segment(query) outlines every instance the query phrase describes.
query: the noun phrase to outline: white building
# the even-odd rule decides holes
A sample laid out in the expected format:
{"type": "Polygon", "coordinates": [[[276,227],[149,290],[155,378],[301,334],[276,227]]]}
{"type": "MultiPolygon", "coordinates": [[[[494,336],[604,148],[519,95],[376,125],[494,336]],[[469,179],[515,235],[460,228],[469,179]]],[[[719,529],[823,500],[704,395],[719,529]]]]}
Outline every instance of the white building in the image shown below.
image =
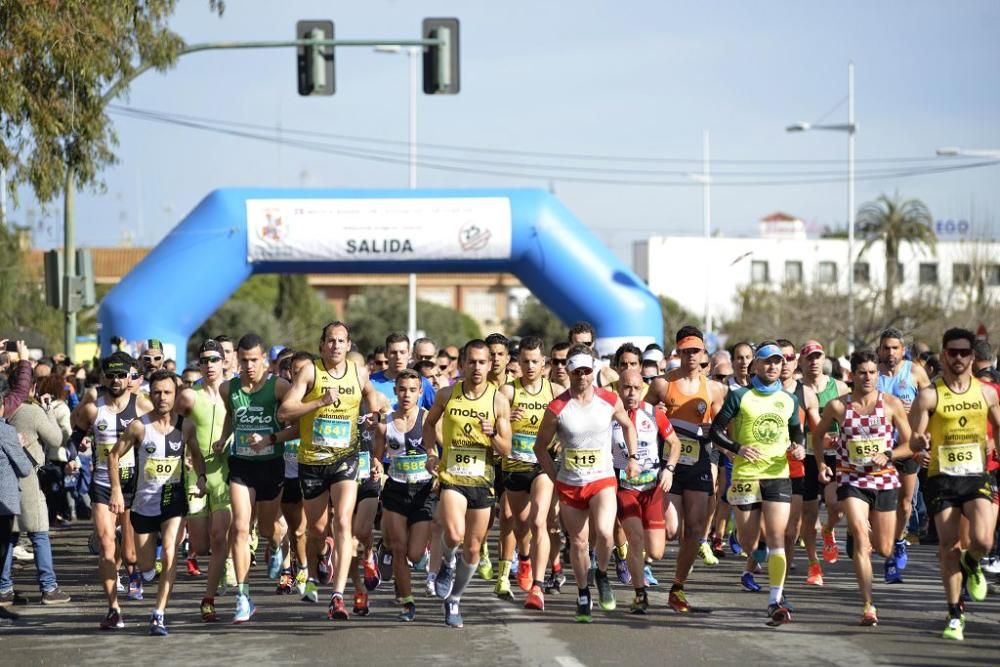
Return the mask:
{"type": "MultiPolygon", "coordinates": [[[[755,238],[656,236],[634,243],[634,269],[654,293],[672,298],[692,313],[705,315],[707,301],[714,320],[735,318],[739,315],[738,293],[751,285],[779,290],[791,284],[846,292],[848,255],[846,239],[808,239],[799,220],[786,216],[771,222],[779,224],[780,232],[770,235],[767,218],[761,224],[763,236],[755,238]]],[[[979,240],[939,241],[935,253],[923,253],[911,244],[903,244],[899,252],[896,294],[900,300],[921,294],[939,299],[946,308],[965,308],[979,287],[983,289],[986,303],[1000,304],[1000,242],[979,240]]],[[[858,291],[868,288],[881,289],[885,280],[884,244],[877,242],[855,261],[855,283],[858,291]]],[[[856,238],[856,253],[864,242],[856,238]]]]}

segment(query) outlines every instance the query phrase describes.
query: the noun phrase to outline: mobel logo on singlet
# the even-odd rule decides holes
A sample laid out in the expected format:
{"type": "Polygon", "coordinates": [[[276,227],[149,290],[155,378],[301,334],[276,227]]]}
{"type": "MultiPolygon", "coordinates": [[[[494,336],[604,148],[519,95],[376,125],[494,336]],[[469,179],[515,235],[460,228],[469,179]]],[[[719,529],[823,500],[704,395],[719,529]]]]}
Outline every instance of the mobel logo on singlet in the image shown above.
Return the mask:
{"type": "Polygon", "coordinates": [[[516,405],[515,408],[520,408],[525,410],[536,411],[543,411],[548,407],[548,403],[536,402],[523,402],[516,405]]]}
{"type": "Polygon", "coordinates": [[[964,411],[979,410],[984,409],[980,401],[971,402],[963,400],[963,401],[953,403],[949,403],[943,406],[943,412],[948,413],[964,411]]]}
{"type": "Polygon", "coordinates": [[[240,406],[235,409],[234,416],[235,420],[242,425],[255,425],[270,426],[272,423],[272,416],[268,414],[264,414],[264,408],[260,406],[240,406]]]}
{"type": "Polygon", "coordinates": [[[488,419],[488,413],[484,412],[478,412],[470,408],[459,408],[453,407],[449,409],[449,415],[457,417],[469,417],[483,419],[488,419]]]}

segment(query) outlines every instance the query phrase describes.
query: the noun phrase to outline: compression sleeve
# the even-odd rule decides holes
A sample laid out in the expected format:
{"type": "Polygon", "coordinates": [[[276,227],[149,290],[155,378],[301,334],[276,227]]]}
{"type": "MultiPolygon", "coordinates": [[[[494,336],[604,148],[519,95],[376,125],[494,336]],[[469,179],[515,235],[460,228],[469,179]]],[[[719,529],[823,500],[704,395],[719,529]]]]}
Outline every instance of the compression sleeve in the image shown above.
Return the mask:
{"type": "Polygon", "coordinates": [[[746,393],[746,389],[730,391],[725,400],[721,409],[712,422],[709,435],[711,440],[715,445],[734,453],[738,453],[740,445],[727,435],[726,429],[732,419],[738,414],[742,397],[746,393]]]}

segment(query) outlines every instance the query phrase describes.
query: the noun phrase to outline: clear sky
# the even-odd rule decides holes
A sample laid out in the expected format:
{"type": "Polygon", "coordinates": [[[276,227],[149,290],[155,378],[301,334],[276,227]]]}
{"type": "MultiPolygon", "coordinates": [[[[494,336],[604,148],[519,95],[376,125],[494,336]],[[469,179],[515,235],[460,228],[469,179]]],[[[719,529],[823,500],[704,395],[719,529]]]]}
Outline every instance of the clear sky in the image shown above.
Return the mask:
{"type": "MultiPolygon", "coordinates": [[[[758,218],[780,209],[818,227],[845,223],[847,134],[834,132],[786,133],[785,126],[798,121],[846,122],[847,63],[856,63],[858,203],[893,190],[925,200],[936,218],[964,218],[1000,236],[1000,167],[869,181],[866,175],[957,165],[933,154],[939,146],[1000,149],[1000,3],[993,0],[796,1],[571,1],[567,0],[296,2],[229,0],[223,18],[210,13],[207,0],[184,0],[171,24],[188,42],[293,38],[296,19],[334,19],[339,38],[417,38],[424,16],[457,16],[461,21],[461,94],[418,99],[419,142],[479,148],[675,160],[670,162],[587,160],[422,148],[423,159],[458,170],[419,169],[420,187],[549,187],[620,256],[630,261],[632,241],[653,234],[701,234],[703,189],[687,175],[701,170],[702,130],[711,133],[713,226],[726,235],[754,234],[758,218]],[[527,176],[472,173],[464,169],[531,174],[527,176]],[[633,183],[575,182],[567,176],[633,183]],[[879,162],[888,158],[922,158],[921,162],[879,162]],[[733,186],[737,180],[783,184],[733,186]],[[836,182],[788,184],[818,178],[836,182]]],[[[116,112],[120,163],[104,172],[107,192],[77,196],[80,245],[117,245],[127,230],[137,245],[155,244],[212,189],[224,186],[407,187],[408,67],[406,56],[376,53],[367,48],[340,48],[337,53],[336,96],[299,98],[293,49],[188,54],[168,73],[149,72],[136,81],[123,104],[135,109],[264,126],[246,131],[288,141],[295,130],[402,142],[379,144],[326,137],[305,137],[327,145],[322,152],[153,122],[116,112]],[[345,149],[389,159],[390,163],[343,155],[345,149]]],[[[37,224],[36,244],[43,247],[62,244],[60,203],[43,215],[26,192],[12,218],[37,224]]]]}

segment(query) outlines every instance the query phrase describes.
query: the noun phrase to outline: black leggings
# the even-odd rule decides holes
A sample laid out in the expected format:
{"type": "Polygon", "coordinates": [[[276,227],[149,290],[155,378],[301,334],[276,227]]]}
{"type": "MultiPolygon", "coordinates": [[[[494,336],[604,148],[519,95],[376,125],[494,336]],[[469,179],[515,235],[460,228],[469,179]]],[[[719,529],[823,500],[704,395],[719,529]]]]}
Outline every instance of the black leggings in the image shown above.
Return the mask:
{"type": "Polygon", "coordinates": [[[0,564],[6,562],[7,552],[10,547],[10,541],[14,519],[14,515],[0,515],[0,564]]]}

